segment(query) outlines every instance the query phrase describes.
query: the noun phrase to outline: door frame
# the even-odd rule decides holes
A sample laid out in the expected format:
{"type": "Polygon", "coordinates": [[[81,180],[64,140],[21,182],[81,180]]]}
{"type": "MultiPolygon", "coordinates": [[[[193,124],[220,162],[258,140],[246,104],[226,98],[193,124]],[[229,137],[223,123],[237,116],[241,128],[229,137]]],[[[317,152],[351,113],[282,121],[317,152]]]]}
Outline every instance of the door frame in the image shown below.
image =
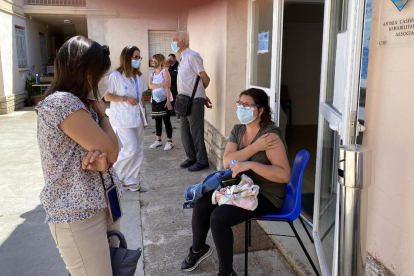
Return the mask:
{"type": "Polygon", "coordinates": [[[259,1],[261,0],[248,0],[248,25],[247,32],[248,30],[247,43],[247,66],[246,71],[247,75],[246,80],[246,85],[247,89],[252,88],[263,89],[270,98],[270,106],[272,109],[274,118],[274,123],[279,127],[280,97],[281,74],[282,58],[283,20],[284,0],[273,0],[273,21],[271,34],[272,38],[271,59],[271,73],[270,88],[261,87],[250,84],[251,77],[252,53],[252,47],[254,31],[253,28],[253,2],[259,1]]]}

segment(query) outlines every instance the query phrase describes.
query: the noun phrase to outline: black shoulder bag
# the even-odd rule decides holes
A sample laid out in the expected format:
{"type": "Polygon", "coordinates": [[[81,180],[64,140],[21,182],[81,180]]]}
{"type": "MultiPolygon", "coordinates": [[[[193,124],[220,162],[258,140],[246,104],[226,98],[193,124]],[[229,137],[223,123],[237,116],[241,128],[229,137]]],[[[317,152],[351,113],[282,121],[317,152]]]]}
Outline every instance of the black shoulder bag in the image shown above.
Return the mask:
{"type": "Polygon", "coordinates": [[[180,94],[177,95],[176,100],[174,107],[174,110],[177,116],[190,116],[191,114],[192,103],[195,96],[200,79],[200,76],[197,76],[197,78],[193,91],[192,96],[190,97],[186,95],[180,94]]]}

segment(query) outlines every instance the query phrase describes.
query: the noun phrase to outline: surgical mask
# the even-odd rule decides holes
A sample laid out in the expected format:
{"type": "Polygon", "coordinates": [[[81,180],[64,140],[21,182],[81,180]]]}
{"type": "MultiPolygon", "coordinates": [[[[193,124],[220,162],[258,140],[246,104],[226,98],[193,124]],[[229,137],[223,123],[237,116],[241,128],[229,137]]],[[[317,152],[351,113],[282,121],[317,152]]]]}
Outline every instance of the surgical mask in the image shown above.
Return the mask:
{"type": "Polygon", "coordinates": [[[154,69],[158,68],[159,64],[157,62],[153,62],[152,65],[152,66],[154,69]]]}
{"type": "Polygon", "coordinates": [[[179,46],[178,48],[178,42],[173,41],[171,44],[171,47],[174,52],[178,52],[180,48],[179,46]]]}
{"type": "Polygon", "coordinates": [[[250,123],[254,121],[256,118],[254,115],[254,110],[253,108],[249,110],[242,106],[237,108],[237,116],[240,122],[245,125],[250,123]]]}
{"type": "MultiPolygon", "coordinates": [[[[108,90],[109,84],[108,85],[108,80],[106,76],[104,76],[98,83],[98,90],[97,99],[94,97],[93,90],[91,90],[88,94],[87,99],[91,100],[98,100],[98,101],[102,100],[102,99],[108,90]]],[[[90,84],[91,88],[92,86],[89,80],[88,81],[88,83],[90,84]]]]}
{"type": "Polygon", "coordinates": [[[135,69],[139,68],[141,64],[141,60],[132,60],[131,65],[134,69],[135,69]]]}

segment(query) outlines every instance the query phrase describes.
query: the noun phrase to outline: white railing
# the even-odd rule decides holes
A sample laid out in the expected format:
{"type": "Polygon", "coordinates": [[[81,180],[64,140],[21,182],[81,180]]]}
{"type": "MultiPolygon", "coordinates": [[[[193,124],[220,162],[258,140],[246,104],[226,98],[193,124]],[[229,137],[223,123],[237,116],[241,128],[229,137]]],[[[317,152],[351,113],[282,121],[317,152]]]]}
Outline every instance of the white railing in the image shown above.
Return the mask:
{"type": "Polygon", "coordinates": [[[86,7],[86,0],[26,0],[25,3],[27,5],[40,5],[59,6],[71,6],[86,7]]]}

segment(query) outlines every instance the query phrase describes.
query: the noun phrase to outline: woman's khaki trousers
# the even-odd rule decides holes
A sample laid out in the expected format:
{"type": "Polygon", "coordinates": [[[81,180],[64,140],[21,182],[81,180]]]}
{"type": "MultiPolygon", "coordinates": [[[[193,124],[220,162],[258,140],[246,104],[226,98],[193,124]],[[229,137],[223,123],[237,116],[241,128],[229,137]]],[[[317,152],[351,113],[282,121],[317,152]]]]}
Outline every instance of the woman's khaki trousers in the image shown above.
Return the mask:
{"type": "MultiPolygon", "coordinates": [[[[62,258],[64,260],[67,269],[72,276],[112,276],[109,248],[106,232],[113,230],[120,230],[120,225],[118,221],[116,224],[110,224],[109,215],[106,211],[97,214],[91,218],[71,223],[49,223],[50,230],[58,248],[62,258]]],[[[118,241],[115,237],[110,246],[118,247],[118,241]]]]}

